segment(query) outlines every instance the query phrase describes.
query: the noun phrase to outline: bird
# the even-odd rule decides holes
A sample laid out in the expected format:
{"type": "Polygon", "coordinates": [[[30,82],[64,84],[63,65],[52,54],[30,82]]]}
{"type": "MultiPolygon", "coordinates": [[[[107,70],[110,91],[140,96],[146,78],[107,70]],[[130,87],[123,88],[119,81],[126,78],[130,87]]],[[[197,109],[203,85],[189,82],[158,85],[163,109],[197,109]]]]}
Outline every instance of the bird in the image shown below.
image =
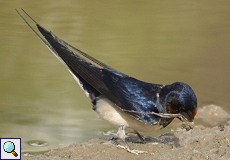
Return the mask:
{"type": "Polygon", "coordinates": [[[138,136],[142,140],[144,139],[139,132],[152,132],[158,129],[164,128],[172,122],[176,118],[180,119],[183,122],[193,122],[195,116],[197,112],[197,98],[192,88],[187,84],[183,82],[175,82],[167,85],[150,83],[139,80],[123,73],[98,60],[61,39],[51,32],[46,29],[38,23],[22,8],[22,13],[16,9],[18,14],[27,25],[48,48],[67,68],[85,94],[92,105],[92,108],[101,118],[118,127],[117,136],[127,144],[125,139],[126,137],[125,128],[131,128],[138,136]],[[35,29],[28,21],[28,17],[33,22],[36,27],[35,29]],[[26,19],[23,15],[27,16],[26,19]]]}

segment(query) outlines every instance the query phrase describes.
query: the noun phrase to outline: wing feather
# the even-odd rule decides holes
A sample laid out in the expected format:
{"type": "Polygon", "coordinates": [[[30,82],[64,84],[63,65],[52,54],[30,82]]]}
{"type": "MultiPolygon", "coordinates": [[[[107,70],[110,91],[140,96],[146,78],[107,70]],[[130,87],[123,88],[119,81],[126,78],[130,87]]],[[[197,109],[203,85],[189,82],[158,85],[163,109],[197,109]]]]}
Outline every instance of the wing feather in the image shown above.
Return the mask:
{"type": "Polygon", "coordinates": [[[52,33],[40,25],[27,13],[22,9],[22,10],[36,25],[42,36],[36,31],[20,13],[16,10],[19,15],[32,30],[39,38],[54,54],[57,58],[63,62],[74,75],[79,76],[85,81],[90,84],[93,88],[106,97],[124,111],[137,119],[146,123],[153,124],[161,118],[156,115],[150,114],[148,112],[159,112],[159,107],[157,103],[157,98],[156,93],[160,90],[162,85],[156,85],[140,81],[136,79],[119,72],[105,64],[92,57],[86,53],[78,49],[64,41],[60,39],[52,33]]]}

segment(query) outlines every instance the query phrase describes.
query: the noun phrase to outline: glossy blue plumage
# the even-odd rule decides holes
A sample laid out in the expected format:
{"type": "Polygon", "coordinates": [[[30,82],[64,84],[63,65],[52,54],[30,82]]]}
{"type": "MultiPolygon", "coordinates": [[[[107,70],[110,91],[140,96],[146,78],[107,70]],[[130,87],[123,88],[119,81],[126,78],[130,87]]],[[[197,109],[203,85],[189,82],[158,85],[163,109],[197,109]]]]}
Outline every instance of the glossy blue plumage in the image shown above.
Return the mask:
{"type": "Polygon", "coordinates": [[[155,114],[151,114],[151,112],[158,113],[176,114],[179,113],[185,116],[188,120],[192,121],[196,113],[197,107],[197,100],[194,92],[190,86],[184,83],[178,82],[168,85],[153,84],[141,81],[124,74],[108,66],[60,39],[53,34],[42,27],[26,13],[35,23],[42,36],[39,35],[24,18],[19,14],[26,23],[52,52],[64,63],[79,82],[83,89],[88,95],[93,105],[96,106],[97,101],[102,97],[109,99],[115,106],[127,114],[146,124],[159,124],[166,127],[174,118],[169,118],[161,117],[155,114]]]}
{"type": "Polygon", "coordinates": [[[157,112],[157,114],[160,110],[159,107],[161,107],[157,104],[157,100],[156,93],[161,89],[162,85],[151,84],[149,83],[143,82],[128,76],[121,73],[117,74],[119,72],[109,69],[110,70],[105,69],[107,70],[103,70],[103,79],[106,85],[111,92],[111,94],[109,98],[121,108],[128,111],[126,111],[126,112],[141,120],[146,122],[147,123],[154,123],[158,120],[158,116],[147,114],[150,112],[157,112]],[[128,112],[130,111],[136,111],[134,112],[128,112]]]}

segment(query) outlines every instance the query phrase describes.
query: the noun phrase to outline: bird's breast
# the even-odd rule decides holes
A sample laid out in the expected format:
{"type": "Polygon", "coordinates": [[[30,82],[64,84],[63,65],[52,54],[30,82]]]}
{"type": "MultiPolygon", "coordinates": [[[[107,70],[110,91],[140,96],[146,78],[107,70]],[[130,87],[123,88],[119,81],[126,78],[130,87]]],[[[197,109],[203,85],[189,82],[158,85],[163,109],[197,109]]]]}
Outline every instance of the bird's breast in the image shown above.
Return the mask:
{"type": "Polygon", "coordinates": [[[116,126],[118,126],[122,124],[137,131],[144,132],[149,132],[162,128],[162,126],[158,124],[160,123],[152,124],[147,124],[141,121],[136,119],[130,115],[121,110],[121,109],[105,97],[99,97],[97,101],[95,107],[94,105],[95,110],[99,116],[100,117],[106,121],[116,126]]]}

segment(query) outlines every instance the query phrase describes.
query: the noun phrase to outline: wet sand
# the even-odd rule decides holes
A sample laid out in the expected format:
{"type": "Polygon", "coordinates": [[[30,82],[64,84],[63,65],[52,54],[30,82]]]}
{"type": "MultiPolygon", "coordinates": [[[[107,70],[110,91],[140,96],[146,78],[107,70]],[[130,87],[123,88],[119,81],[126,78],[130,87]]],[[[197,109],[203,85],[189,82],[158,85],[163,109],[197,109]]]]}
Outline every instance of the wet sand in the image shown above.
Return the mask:
{"type": "MultiPolygon", "coordinates": [[[[30,156],[23,156],[23,159],[30,160],[58,160],[81,159],[105,160],[114,159],[137,159],[148,160],[152,159],[157,160],[169,160],[173,159],[194,160],[230,160],[230,116],[221,107],[213,105],[209,105],[203,107],[199,109],[197,117],[198,120],[204,124],[195,125],[194,129],[187,131],[179,126],[176,126],[180,123],[177,121],[174,122],[174,129],[168,132],[158,136],[154,137],[145,136],[145,144],[141,143],[136,136],[131,134],[128,139],[130,147],[137,150],[146,151],[147,153],[137,155],[127,152],[127,150],[120,148],[115,145],[113,141],[106,139],[93,139],[85,143],[79,144],[73,144],[67,147],[55,149],[40,155],[30,156]]],[[[124,145],[119,140],[118,143],[124,145]]]]}

